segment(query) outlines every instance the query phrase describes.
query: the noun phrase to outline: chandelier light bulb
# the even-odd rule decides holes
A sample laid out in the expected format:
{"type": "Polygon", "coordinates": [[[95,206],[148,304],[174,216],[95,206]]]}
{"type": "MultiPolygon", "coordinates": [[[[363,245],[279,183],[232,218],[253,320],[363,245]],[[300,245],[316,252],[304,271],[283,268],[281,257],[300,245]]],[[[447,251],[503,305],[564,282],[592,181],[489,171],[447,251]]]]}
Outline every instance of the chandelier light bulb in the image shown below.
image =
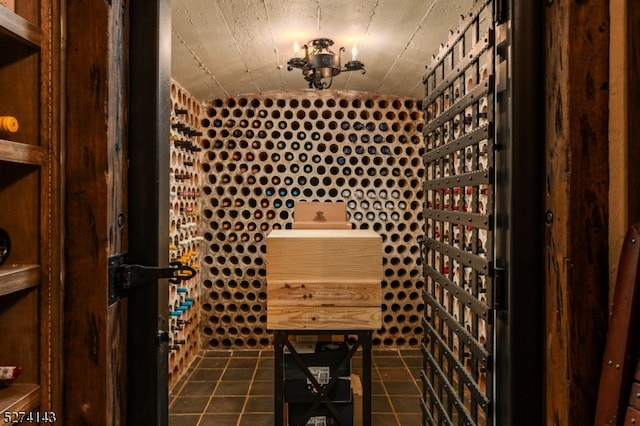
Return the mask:
{"type": "Polygon", "coordinates": [[[351,54],[352,54],[351,58],[352,61],[356,61],[357,60],[358,48],[354,45],[351,50],[351,54]]]}
{"type": "Polygon", "coordinates": [[[294,56],[295,58],[299,58],[300,45],[299,44],[296,39],[296,41],[294,41],[293,46],[294,56]]]}

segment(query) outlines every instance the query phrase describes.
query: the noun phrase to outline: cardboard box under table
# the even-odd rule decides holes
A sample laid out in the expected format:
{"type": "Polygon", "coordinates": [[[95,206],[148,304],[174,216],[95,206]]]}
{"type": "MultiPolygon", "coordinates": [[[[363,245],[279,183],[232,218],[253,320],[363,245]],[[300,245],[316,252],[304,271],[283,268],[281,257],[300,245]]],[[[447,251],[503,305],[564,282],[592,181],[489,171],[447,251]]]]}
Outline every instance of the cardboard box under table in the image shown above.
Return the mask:
{"type": "MultiPolygon", "coordinates": [[[[337,343],[330,342],[317,342],[312,353],[298,353],[306,367],[320,385],[327,385],[332,377],[337,376],[337,381],[328,393],[329,399],[334,402],[351,402],[351,365],[350,361],[344,365],[340,365],[350,350],[344,342],[337,343]]],[[[317,392],[312,385],[305,372],[294,360],[292,354],[285,353],[284,360],[284,398],[287,403],[313,403],[317,396],[317,392]]]]}
{"type": "Polygon", "coordinates": [[[274,230],[267,237],[266,271],[267,279],[267,328],[273,330],[375,330],[380,328],[382,323],[381,312],[382,246],[381,237],[372,230],[336,229],[292,229],[288,230],[274,230]]]}

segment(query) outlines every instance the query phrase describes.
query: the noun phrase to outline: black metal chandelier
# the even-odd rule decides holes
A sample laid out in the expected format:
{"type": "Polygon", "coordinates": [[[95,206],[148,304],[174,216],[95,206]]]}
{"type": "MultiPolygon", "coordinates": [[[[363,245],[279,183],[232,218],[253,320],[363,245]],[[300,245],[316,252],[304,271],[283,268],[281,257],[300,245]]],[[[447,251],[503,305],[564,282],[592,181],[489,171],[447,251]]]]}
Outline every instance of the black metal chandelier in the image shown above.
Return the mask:
{"type": "Polygon", "coordinates": [[[333,77],[343,72],[360,70],[365,74],[364,64],[356,59],[357,51],[355,46],[352,51],[352,59],[346,63],[344,68],[341,67],[340,53],[345,50],[344,46],[340,48],[337,55],[329,49],[334,44],[333,40],[325,38],[313,39],[301,48],[304,49],[304,57],[299,57],[299,48],[296,42],[294,48],[295,57],[290,59],[287,64],[289,71],[295,69],[301,69],[305,80],[309,83],[309,88],[323,89],[330,88],[332,83],[333,77]]]}

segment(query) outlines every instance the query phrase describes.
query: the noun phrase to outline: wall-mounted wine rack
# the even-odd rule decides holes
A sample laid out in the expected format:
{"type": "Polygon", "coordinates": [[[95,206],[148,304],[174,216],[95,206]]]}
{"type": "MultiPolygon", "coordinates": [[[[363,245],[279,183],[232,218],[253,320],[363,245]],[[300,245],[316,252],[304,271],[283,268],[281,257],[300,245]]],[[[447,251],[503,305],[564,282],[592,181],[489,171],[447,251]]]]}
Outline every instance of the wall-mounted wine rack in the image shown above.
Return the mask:
{"type": "Polygon", "coordinates": [[[426,285],[423,293],[425,304],[422,384],[423,425],[457,424],[492,425],[493,368],[493,310],[495,270],[494,253],[495,142],[494,137],[494,53],[493,4],[490,0],[477,1],[424,74],[425,96],[422,102],[426,119],[423,130],[426,149],[424,163],[426,171],[425,198],[424,272],[426,285]]]}
{"type": "Polygon", "coordinates": [[[171,89],[172,109],[171,113],[170,148],[170,220],[169,229],[170,235],[169,260],[181,262],[194,268],[198,273],[194,277],[178,285],[170,285],[169,302],[169,332],[170,336],[169,347],[169,385],[172,386],[183,373],[196,355],[200,347],[198,324],[198,313],[200,309],[200,245],[201,237],[199,232],[200,216],[200,195],[201,191],[200,174],[201,167],[200,124],[201,106],[181,87],[176,82],[172,82],[171,89]]]}

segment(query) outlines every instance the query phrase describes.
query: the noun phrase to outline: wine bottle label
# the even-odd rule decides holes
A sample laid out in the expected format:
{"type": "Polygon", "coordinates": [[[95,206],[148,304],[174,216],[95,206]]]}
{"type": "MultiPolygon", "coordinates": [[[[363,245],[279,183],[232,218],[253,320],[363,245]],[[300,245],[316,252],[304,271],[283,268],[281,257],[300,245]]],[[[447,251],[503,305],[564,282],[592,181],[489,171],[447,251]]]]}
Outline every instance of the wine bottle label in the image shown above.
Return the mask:
{"type": "Polygon", "coordinates": [[[0,366],[0,381],[11,381],[17,378],[21,371],[22,367],[18,365],[12,365],[8,366],[0,366]]]}

